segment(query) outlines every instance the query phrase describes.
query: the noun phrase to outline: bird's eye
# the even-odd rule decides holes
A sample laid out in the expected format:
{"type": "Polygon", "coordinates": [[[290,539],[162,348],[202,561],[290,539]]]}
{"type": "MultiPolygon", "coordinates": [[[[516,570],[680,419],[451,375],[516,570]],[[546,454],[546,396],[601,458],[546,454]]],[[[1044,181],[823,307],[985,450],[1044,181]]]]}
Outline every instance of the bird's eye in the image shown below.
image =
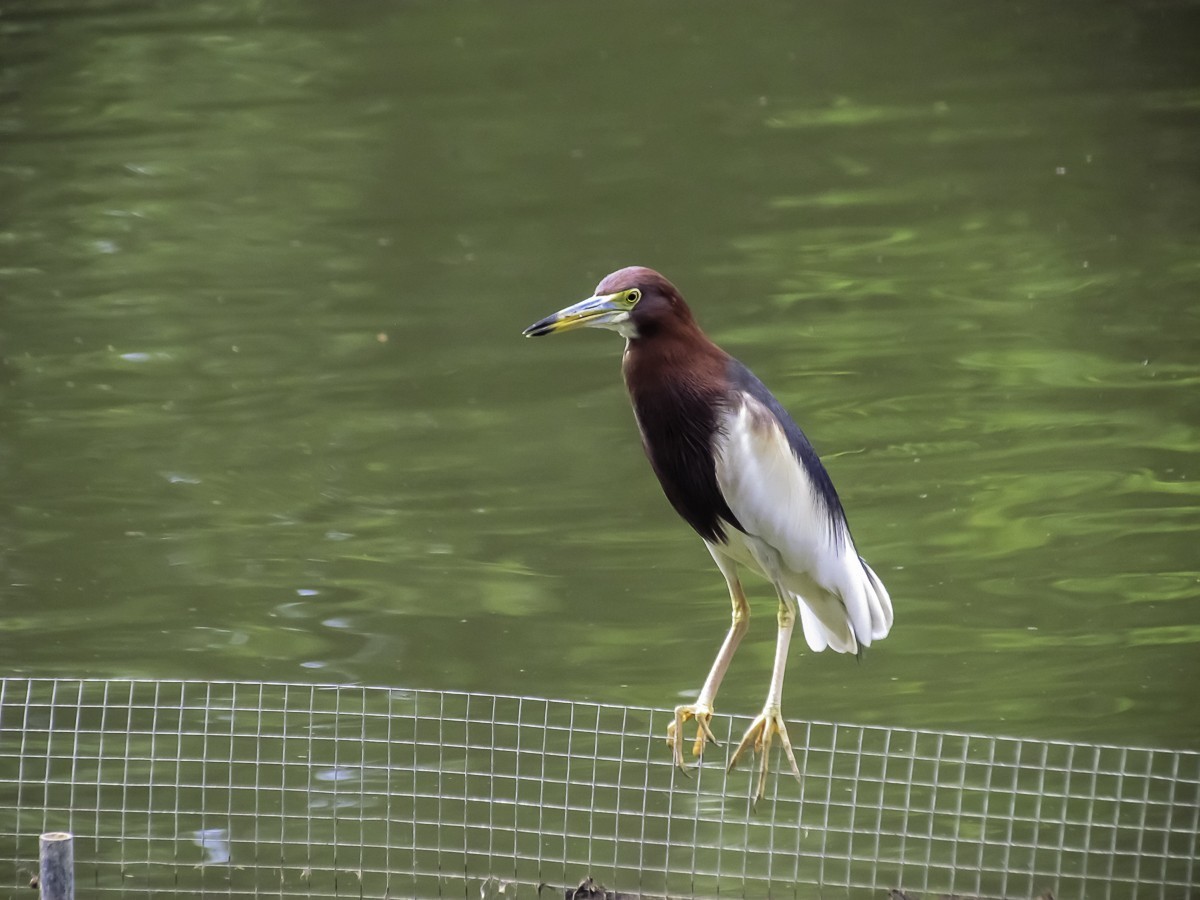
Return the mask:
{"type": "Polygon", "coordinates": [[[627,299],[631,305],[636,303],[641,297],[641,293],[638,289],[634,289],[628,292],[627,299]]]}

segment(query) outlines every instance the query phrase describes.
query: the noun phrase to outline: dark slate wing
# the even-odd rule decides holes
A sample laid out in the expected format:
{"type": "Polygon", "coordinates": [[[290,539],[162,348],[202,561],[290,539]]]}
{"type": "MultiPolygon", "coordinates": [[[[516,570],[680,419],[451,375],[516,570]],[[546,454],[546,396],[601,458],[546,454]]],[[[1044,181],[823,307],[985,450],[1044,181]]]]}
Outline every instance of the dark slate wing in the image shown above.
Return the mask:
{"type": "Polygon", "coordinates": [[[846,520],[843,508],[831,478],[808,439],[786,410],[762,382],[747,367],[737,360],[731,358],[728,367],[728,377],[733,388],[752,397],[765,407],[775,418],[783,430],[794,455],[807,474],[828,518],[830,534],[839,535],[846,526],[846,520]]]}

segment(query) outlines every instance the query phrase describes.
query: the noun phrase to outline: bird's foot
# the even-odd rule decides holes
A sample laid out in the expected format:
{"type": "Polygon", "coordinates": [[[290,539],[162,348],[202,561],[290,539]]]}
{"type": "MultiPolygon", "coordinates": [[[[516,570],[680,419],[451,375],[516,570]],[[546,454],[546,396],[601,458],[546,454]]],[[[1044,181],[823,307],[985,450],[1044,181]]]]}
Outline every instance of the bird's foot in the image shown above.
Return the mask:
{"type": "Polygon", "coordinates": [[[775,735],[779,736],[780,742],[796,779],[802,783],[802,776],[796,761],[780,708],[767,706],[752,722],[730,759],[727,771],[732,771],[745,751],[751,748],[753,753],[759,755],[757,784],[754,791],[753,800],[755,804],[764,796],[770,749],[775,735]]]}
{"type": "Polygon", "coordinates": [[[709,725],[713,715],[712,707],[704,703],[697,703],[693,705],[680,705],[674,709],[674,720],[668,724],[666,742],[673,750],[675,765],[686,772],[686,767],[682,752],[684,724],[691,719],[695,719],[697,727],[696,736],[692,750],[693,756],[700,757],[707,742],[719,745],[709,725]]]}

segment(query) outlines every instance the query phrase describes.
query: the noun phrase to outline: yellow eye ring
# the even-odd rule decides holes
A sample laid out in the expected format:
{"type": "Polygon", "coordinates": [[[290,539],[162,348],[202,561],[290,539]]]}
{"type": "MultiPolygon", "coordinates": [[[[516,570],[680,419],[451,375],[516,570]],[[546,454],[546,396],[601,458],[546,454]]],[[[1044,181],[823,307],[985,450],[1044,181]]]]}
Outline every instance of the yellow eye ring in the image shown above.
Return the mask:
{"type": "Polygon", "coordinates": [[[641,293],[639,289],[634,289],[628,292],[627,299],[631,305],[636,303],[641,297],[641,293]]]}

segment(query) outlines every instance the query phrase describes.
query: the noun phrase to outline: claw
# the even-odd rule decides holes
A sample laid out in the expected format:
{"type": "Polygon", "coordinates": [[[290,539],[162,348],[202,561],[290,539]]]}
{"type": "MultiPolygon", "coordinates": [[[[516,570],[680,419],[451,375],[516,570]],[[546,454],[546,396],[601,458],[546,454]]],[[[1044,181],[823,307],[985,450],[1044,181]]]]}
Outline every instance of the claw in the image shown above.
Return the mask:
{"type": "Polygon", "coordinates": [[[769,753],[774,735],[778,734],[782,746],[797,782],[804,782],[796,760],[781,712],[778,708],[766,708],[752,722],[730,759],[727,771],[733,771],[746,749],[752,749],[753,753],[759,756],[757,781],[753,796],[753,803],[756,804],[765,795],[765,782],[768,771],[769,753]]]}
{"type": "Polygon", "coordinates": [[[668,724],[666,742],[673,750],[675,765],[686,773],[687,769],[684,760],[682,750],[683,739],[682,734],[685,723],[691,719],[696,719],[697,731],[692,750],[693,756],[700,757],[706,743],[710,742],[715,745],[720,746],[709,725],[713,714],[711,707],[698,703],[694,705],[682,705],[675,708],[674,720],[668,724]]]}

